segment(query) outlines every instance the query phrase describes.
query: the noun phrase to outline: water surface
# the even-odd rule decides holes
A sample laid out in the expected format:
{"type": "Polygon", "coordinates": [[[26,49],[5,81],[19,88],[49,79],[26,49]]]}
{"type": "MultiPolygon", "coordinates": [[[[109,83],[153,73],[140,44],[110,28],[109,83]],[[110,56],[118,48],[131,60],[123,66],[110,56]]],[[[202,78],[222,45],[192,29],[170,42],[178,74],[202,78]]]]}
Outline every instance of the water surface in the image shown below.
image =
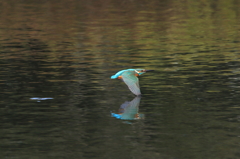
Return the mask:
{"type": "Polygon", "coordinates": [[[108,159],[116,158],[188,159],[209,158],[214,159],[239,158],[240,110],[239,102],[240,46],[239,2],[233,1],[192,2],[168,1],[160,2],[155,0],[138,2],[132,1],[68,1],[64,0],[54,1],[20,1],[0,1],[0,61],[1,71],[0,86],[1,90],[0,111],[1,115],[0,146],[1,158],[99,158],[108,159]],[[139,77],[143,96],[139,99],[132,94],[124,83],[119,80],[111,80],[110,76],[120,70],[129,68],[143,68],[156,70],[139,77]],[[125,110],[124,118],[116,118],[110,113],[121,114],[125,110]],[[130,112],[130,116],[126,116],[126,112],[130,112]]]}

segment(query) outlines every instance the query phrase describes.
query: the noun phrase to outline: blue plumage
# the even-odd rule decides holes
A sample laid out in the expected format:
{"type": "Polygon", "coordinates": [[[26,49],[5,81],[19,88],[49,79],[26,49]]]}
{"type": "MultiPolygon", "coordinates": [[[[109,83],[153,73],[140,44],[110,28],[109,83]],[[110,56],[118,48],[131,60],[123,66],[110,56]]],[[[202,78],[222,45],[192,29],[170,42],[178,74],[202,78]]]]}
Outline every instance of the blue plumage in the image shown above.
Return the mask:
{"type": "Polygon", "coordinates": [[[122,70],[118,72],[114,75],[111,76],[111,79],[122,79],[128,87],[132,93],[133,93],[138,96],[141,95],[139,84],[139,81],[137,77],[135,76],[139,76],[148,71],[152,71],[153,70],[137,69],[125,69],[127,70],[122,70]]]}

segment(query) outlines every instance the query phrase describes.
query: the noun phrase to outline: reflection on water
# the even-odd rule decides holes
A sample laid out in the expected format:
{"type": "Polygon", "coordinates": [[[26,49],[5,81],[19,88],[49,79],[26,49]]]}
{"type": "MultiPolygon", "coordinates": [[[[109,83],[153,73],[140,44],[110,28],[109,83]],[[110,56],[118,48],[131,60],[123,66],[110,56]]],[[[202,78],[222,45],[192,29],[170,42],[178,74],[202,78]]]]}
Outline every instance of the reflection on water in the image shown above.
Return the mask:
{"type": "Polygon", "coordinates": [[[62,0],[56,1],[28,1],[0,0],[0,8],[1,12],[0,21],[0,87],[1,91],[0,102],[1,127],[0,134],[0,158],[96,158],[100,159],[113,158],[150,158],[154,159],[164,158],[168,159],[205,158],[217,159],[222,158],[239,158],[240,90],[240,70],[240,45],[239,2],[222,0],[216,1],[160,1],[156,0],[148,1],[105,1],[62,0]],[[150,76],[139,77],[143,97],[122,103],[133,97],[131,92],[127,89],[124,83],[117,83],[108,78],[115,72],[128,68],[149,68],[157,71],[150,76]],[[118,113],[112,114],[125,120],[146,117],[142,120],[130,120],[131,124],[125,124],[112,117],[109,112],[116,109],[121,105],[118,113]]]}
{"type": "Polygon", "coordinates": [[[140,103],[141,97],[138,96],[134,98],[131,102],[127,101],[124,102],[120,107],[117,114],[115,113],[111,113],[112,117],[114,117],[118,119],[127,120],[133,120],[142,119],[144,118],[144,114],[140,114],[138,113],[139,109],[139,105],[140,103]]]}

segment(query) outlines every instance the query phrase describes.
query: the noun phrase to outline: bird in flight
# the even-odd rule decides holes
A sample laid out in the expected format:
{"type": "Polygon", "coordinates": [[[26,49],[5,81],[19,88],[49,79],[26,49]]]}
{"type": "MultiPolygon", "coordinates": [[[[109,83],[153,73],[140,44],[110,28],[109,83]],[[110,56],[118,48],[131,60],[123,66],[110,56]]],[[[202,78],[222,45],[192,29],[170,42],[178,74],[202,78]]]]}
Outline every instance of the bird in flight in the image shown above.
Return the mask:
{"type": "Polygon", "coordinates": [[[146,72],[152,71],[154,70],[138,69],[125,69],[127,70],[122,70],[118,72],[114,75],[111,76],[111,79],[122,79],[128,87],[132,93],[138,96],[142,95],[141,94],[139,83],[138,77],[136,76],[139,76],[146,72]]]}

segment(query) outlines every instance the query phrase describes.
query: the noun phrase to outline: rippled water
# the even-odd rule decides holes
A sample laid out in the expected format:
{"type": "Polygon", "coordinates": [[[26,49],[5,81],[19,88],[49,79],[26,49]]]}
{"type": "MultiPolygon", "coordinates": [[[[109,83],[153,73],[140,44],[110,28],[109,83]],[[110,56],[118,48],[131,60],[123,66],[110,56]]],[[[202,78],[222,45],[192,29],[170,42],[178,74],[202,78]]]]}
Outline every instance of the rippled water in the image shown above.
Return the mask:
{"type": "Polygon", "coordinates": [[[240,158],[239,150],[240,146],[240,101],[239,95],[240,73],[240,44],[239,3],[235,1],[202,2],[140,1],[68,1],[64,0],[56,1],[11,1],[0,1],[0,46],[1,50],[0,59],[1,72],[0,85],[1,90],[0,111],[1,115],[0,146],[1,158],[95,158],[110,159],[114,158],[179,159],[212,158],[210,159],[240,158]],[[136,97],[130,92],[125,84],[119,80],[111,80],[110,76],[121,70],[130,68],[143,68],[156,70],[140,76],[142,97],[136,97]]]}

